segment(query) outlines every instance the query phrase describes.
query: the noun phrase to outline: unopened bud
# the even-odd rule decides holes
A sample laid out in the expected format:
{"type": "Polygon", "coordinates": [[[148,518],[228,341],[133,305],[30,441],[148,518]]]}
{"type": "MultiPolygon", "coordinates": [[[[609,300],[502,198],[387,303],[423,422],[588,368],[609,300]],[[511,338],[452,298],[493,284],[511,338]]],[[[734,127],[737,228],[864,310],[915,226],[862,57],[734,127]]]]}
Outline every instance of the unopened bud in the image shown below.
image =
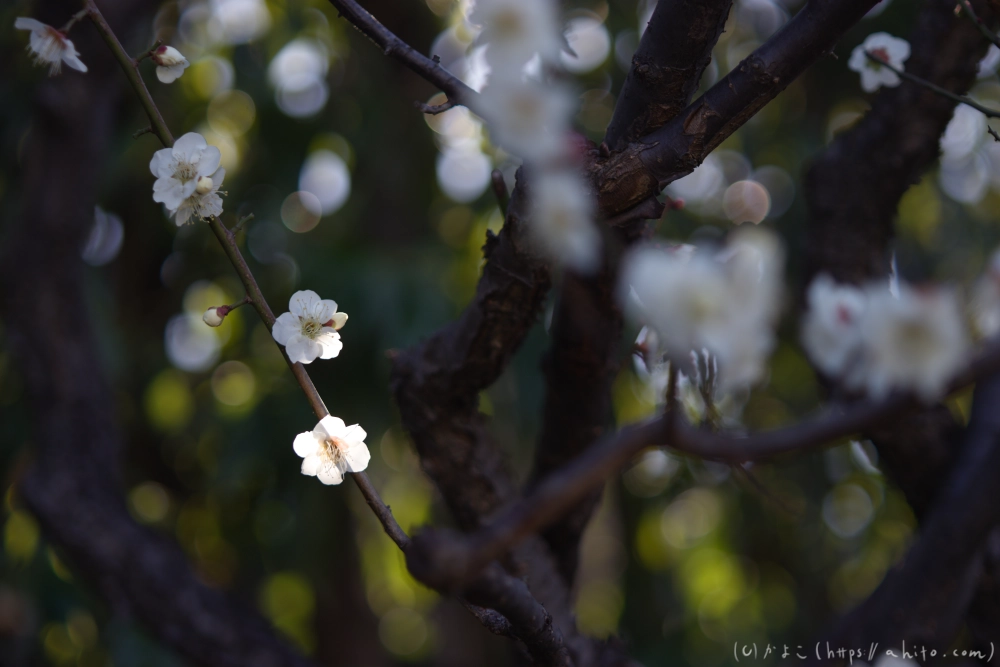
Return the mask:
{"type": "Polygon", "coordinates": [[[214,185],[213,180],[207,176],[203,176],[197,181],[196,188],[196,193],[201,194],[205,194],[211,191],[214,185]]]}
{"type": "Polygon", "coordinates": [[[228,306],[222,306],[218,307],[210,308],[203,314],[203,320],[208,326],[215,327],[220,326],[228,313],[232,309],[228,306]]]}
{"type": "Polygon", "coordinates": [[[339,330],[345,325],[348,319],[348,315],[346,313],[336,312],[331,319],[324,323],[323,324],[324,327],[330,327],[339,330]]]}
{"type": "Polygon", "coordinates": [[[175,48],[170,46],[161,46],[152,53],[152,58],[157,65],[165,67],[169,67],[181,64],[187,62],[186,58],[175,48]]]}

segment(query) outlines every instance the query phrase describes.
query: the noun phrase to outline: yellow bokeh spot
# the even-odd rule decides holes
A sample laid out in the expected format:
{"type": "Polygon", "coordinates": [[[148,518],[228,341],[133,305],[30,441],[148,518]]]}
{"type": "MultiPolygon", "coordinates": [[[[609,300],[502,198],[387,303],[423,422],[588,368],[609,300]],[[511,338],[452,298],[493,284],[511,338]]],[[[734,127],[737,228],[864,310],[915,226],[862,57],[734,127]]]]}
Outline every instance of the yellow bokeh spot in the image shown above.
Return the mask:
{"type": "Polygon", "coordinates": [[[140,522],[149,524],[158,523],[165,519],[170,509],[170,499],[163,486],[155,482],[148,481],[140,484],[133,488],[129,495],[129,504],[133,514],[140,522]]]}
{"type": "Polygon", "coordinates": [[[240,90],[227,90],[213,97],[207,108],[207,117],[209,125],[217,132],[231,136],[239,136],[245,134],[253,125],[256,115],[255,105],[251,97],[246,93],[240,90]]]}
{"type": "Polygon", "coordinates": [[[86,611],[81,609],[77,609],[70,614],[66,625],[67,629],[67,633],[72,643],[79,649],[87,649],[93,646],[97,643],[98,635],[98,628],[93,616],[86,611]]]}
{"type": "Polygon", "coordinates": [[[649,510],[641,517],[636,531],[635,542],[636,553],[641,563],[648,569],[653,571],[660,570],[667,570],[673,563],[674,559],[671,547],[665,542],[661,528],[661,516],[659,511],[649,510]]]}
{"type": "Polygon", "coordinates": [[[315,645],[315,639],[312,629],[312,617],[315,607],[315,598],[311,585],[302,575],[292,572],[280,572],[269,577],[264,583],[260,593],[260,605],[263,612],[277,628],[298,644],[304,651],[311,652],[315,645]]]}
{"type": "Polygon", "coordinates": [[[605,638],[617,632],[619,620],[624,607],[624,599],[621,588],[616,582],[607,580],[598,580],[584,583],[580,589],[575,607],[578,628],[585,634],[601,638],[605,638]]]}
{"type": "Polygon", "coordinates": [[[254,396],[256,384],[253,372],[247,365],[237,361],[229,361],[222,364],[214,371],[211,381],[212,390],[216,399],[224,405],[233,407],[242,406],[250,402],[254,396]]]}
{"type": "Polygon", "coordinates": [[[152,425],[161,431],[177,431],[182,429],[189,423],[194,411],[194,401],[186,379],[182,372],[169,368],[157,375],[146,390],[144,405],[147,416],[152,425]]]}
{"type": "Polygon", "coordinates": [[[8,518],[4,528],[4,549],[9,558],[13,561],[27,562],[34,556],[39,542],[39,528],[34,518],[25,511],[15,510],[8,518]]]}
{"type": "Polygon", "coordinates": [[[79,650],[72,640],[66,626],[61,624],[51,623],[45,627],[42,633],[44,650],[46,655],[53,664],[67,664],[76,660],[79,650]]]}
{"type": "Polygon", "coordinates": [[[942,207],[940,197],[936,187],[930,179],[924,179],[918,184],[910,188],[904,195],[900,202],[897,227],[902,235],[914,238],[925,248],[932,248],[936,241],[937,231],[942,218],[942,207]]]}
{"type": "Polygon", "coordinates": [[[72,574],[54,551],[50,548],[46,549],[48,561],[53,572],[61,579],[68,582],[72,580],[72,574]]]}
{"type": "Polygon", "coordinates": [[[383,645],[391,652],[399,656],[414,659],[421,656],[428,644],[429,632],[428,624],[422,614],[404,607],[398,607],[387,612],[382,617],[379,624],[379,635],[383,645]]]}

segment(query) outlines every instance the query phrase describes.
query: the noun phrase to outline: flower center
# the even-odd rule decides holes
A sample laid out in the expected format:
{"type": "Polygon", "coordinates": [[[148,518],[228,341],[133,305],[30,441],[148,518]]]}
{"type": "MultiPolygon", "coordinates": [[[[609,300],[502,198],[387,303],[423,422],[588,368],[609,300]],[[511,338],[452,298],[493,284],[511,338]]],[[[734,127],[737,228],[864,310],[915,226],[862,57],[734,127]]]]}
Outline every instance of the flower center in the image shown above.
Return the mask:
{"type": "Polygon", "coordinates": [[[183,183],[193,180],[197,175],[197,170],[195,166],[187,162],[180,162],[177,166],[174,176],[183,183]]]}
{"type": "Polygon", "coordinates": [[[509,9],[501,12],[495,15],[494,25],[497,36],[511,38],[517,37],[523,30],[523,23],[520,15],[516,10],[509,9]]]}
{"type": "Polygon", "coordinates": [[[324,443],[326,453],[329,458],[335,463],[339,462],[348,448],[347,443],[341,439],[333,436],[328,436],[324,443]]]}
{"type": "Polygon", "coordinates": [[[320,332],[324,324],[312,319],[307,320],[303,319],[301,321],[301,330],[303,335],[311,339],[315,339],[320,332]]]}
{"type": "Polygon", "coordinates": [[[937,341],[933,333],[922,321],[908,321],[900,324],[898,329],[900,350],[909,358],[920,359],[931,355],[936,351],[937,341]]]}
{"type": "MultiPolygon", "coordinates": [[[[884,48],[875,48],[868,51],[878,59],[884,62],[888,63],[890,59],[887,50],[884,48]]],[[[871,61],[869,63],[874,70],[879,71],[882,66],[881,62],[871,61]]]]}

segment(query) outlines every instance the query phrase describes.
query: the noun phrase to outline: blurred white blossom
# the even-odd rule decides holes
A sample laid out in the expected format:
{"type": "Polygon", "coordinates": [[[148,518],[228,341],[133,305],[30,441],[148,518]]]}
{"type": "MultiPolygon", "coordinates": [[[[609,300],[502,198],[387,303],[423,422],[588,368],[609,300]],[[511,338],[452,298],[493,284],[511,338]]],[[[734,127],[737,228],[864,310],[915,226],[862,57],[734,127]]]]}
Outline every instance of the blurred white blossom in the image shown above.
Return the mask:
{"type": "Polygon", "coordinates": [[[518,78],[524,66],[538,53],[545,62],[556,62],[562,45],[556,19],[556,6],[551,0],[476,0],[469,16],[470,23],[483,27],[478,40],[488,44],[485,56],[495,75],[504,78],[518,78]]]}
{"type": "Polygon", "coordinates": [[[338,330],[343,327],[348,318],[347,314],[337,311],[336,301],[321,299],[315,291],[305,290],[293,293],[289,303],[289,311],[278,317],[273,326],[272,333],[274,340],[285,347],[287,355],[292,362],[310,363],[317,358],[328,359],[338,356],[343,346],[338,330]]]}
{"type": "Polygon", "coordinates": [[[560,157],[566,152],[565,133],[575,104],[568,92],[555,85],[546,85],[532,81],[509,81],[500,79],[491,81],[483,90],[481,103],[489,125],[494,143],[528,161],[542,161],[560,157]]]}
{"type": "Polygon", "coordinates": [[[301,470],[302,474],[317,477],[323,484],[330,485],[341,484],[346,472],[357,473],[366,469],[371,457],[365,441],[367,435],[364,429],[357,424],[348,427],[342,419],[328,415],[321,419],[313,431],[300,433],[294,440],[293,449],[303,460],[301,470]]]}
{"type": "Polygon", "coordinates": [[[591,273],[597,269],[600,261],[600,235],[594,223],[595,206],[591,196],[576,173],[567,170],[541,172],[533,183],[532,192],[532,209],[529,230],[544,252],[561,263],[583,273],[591,273]]]}
{"type": "Polygon", "coordinates": [[[781,281],[783,254],[779,241],[769,232],[759,229],[741,230],[735,233],[727,249],[716,257],[701,251],[691,256],[648,247],[633,251],[626,259],[623,271],[623,287],[631,286],[635,298],[625,304],[633,318],[643,320],[656,330],[666,353],[674,360],[683,361],[691,351],[705,349],[718,359],[721,387],[728,388],[751,384],[763,378],[766,358],[774,346],[774,321],[780,309],[781,281]]]}
{"type": "Polygon", "coordinates": [[[865,55],[867,51],[899,70],[904,70],[904,63],[910,55],[911,47],[906,40],[894,37],[884,32],[878,32],[868,36],[863,43],[855,47],[848,62],[848,68],[860,73],[862,88],[867,92],[874,92],[884,85],[890,87],[899,86],[900,78],[895,72],[865,55]]]}
{"type": "Polygon", "coordinates": [[[169,84],[179,78],[190,63],[176,48],[164,45],[157,48],[153,53],[151,57],[157,66],[156,71],[156,75],[161,82],[169,84]]]}
{"type": "Polygon", "coordinates": [[[953,290],[939,287],[917,289],[905,284],[900,284],[898,297],[892,295],[882,282],[876,282],[867,287],[867,308],[861,320],[862,358],[850,371],[847,380],[849,386],[866,389],[871,396],[881,399],[894,389],[915,391],[925,402],[942,398],[949,381],[966,360],[969,343],[958,296],[953,290]]]}
{"type": "Polygon", "coordinates": [[[27,30],[31,32],[28,50],[37,64],[49,66],[49,72],[50,76],[60,73],[62,62],[81,72],[87,72],[87,66],[79,59],[79,55],[72,41],[68,39],[63,32],[32,18],[20,17],[15,20],[15,28],[21,30],[27,30]]]}
{"type": "Polygon", "coordinates": [[[183,135],[175,142],[173,147],[156,151],[150,163],[150,170],[157,179],[153,187],[153,200],[164,205],[180,227],[192,218],[204,218],[221,215],[223,209],[218,190],[225,176],[225,169],[220,167],[221,153],[218,148],[208,145],[203,136],[194,132],[183,135]]]}
{"type": "Polygon", "coordinates": [[[814,279],[809,288],[807,297],[808,307],[802,330],[802,342],[809,357],[822,372],[832,376],[842,376],[852,362],[857,362],[861,344],[860,321],[865,311],[866,297],[863,291],[853,286],[836,284],[829,275],[823,274],[814,279]]]}
{"type": "Polygon", "coordinates": [[[983,337],[992,337],[1000,332],[1000,251],[995,251],[991,257],[985,272],[977,281],[973,289],[970,307],[973,321],[977,334],[983,337]]]}

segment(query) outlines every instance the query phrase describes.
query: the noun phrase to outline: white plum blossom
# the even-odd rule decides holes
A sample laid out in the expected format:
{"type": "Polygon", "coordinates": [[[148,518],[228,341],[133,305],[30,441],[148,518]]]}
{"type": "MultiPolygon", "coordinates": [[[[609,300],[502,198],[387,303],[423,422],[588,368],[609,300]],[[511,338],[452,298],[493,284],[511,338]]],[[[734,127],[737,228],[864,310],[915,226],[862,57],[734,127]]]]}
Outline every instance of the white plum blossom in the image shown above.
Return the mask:
{"type": "Polygon", "coordinates": [[[181,76],[190,63],[182,53],[172,46],[161,45],[152,53],[151,58],[157,64],[156,75],[160,81],[167,84],[171,83],[181,76]]]}
{"type": "Polygon", "coordinates": [[[855,47],[848,62],[848,67],[852,70],[860,73],[862,88],[867,92],[874,92],[884,85],[891,87],[898,86],[901,80],[899,76],[892,70],[868,57],[865,52],[870,53],[899,70],[904,70],[904,62],[910,57],[911,47],[906,40],[894,37],[884,32],[878,32],[868,36],[863,43],[855,47]]]}
{"type": "Polygon", "coordinates": [[[60,73],[62,63],[65,62],[68,66],[81,72],[87,72],[88,68],[79,58],[79,54],[72,41],[68,39],[65,33],[53,27],[31,18],[20,17],[15,20],[15,29],[31,31],[28,49],[36,63],[40,65],[48,65],[50,76],[60,73]]]}
{"type": "Polygon", "coordinates": [[[841,377],[854,364],[858,363],[861,350],[861,333],[860,322],[866,308],[866,295],[862,290],[853,286],[836,284],[829,275],[823,274],[814,279],[809,287],[807,296],[808,308],[802,330],[802,342],[808,355],[818,369],[830,376],[841,377]]]}
{"type": "Polygon", "coordinates": [[[552,0],[476,0],[469,16],[469,23],[483,27],[478,41],[488,44],[485,57],[495,75],[518,78],[524,66],[538,53],[544,62],[556,62],[562,47],[561,34],[557,26],[556,7],[552,0]]]}
{"type": "Polygon", "coordinates": [[[898,297],[892,295],[882,282],[867,287],[867,308],[860,324],[863,355],[862,361],[854,367],[847,380],[849,386],[866,389],[871,396],[882,399],[892,390],[911,390],[928,403],[944,396],[948,382],[966,360],[969,344],[959,300],[955,291],[945,288],[914,288],[905,284],[900,284],[898,297]]]}
{"type": "Polygon", "coordinates": [[[577,174],[571,171],[561,170],[557,171],[541,171],[532,188],[532,211],[529,223],[529,232],[543,251],[560,263],[582,273],[591,273],[598,268],[600,260],[600,234],[594,222],[595,206],[591,196],[577,174]]]}
{"type": "Polygon", "coordinates": [[[972,318],[977,334],[982,337],[992,337],[1000,333],[1000,251],[995,251],[990,260],[985,272],[977,281],[973,289],[970,307],[972,318]]]}
{"type": "Polygon", "coordinates": [[[626,302],[626,307],[632,317],[646,322],[657,332],[664,350],[671,359],[683,363],[692,350],[706,350],[718,359],[720,387],[725,390],[751,384],[761,379],[765,370],[765,359],[775,345],[773,327],[779,310],[781,293],[780,275],[783,259],[779,242],[767,231],[756,229],[753,234],[736,233],[726,251],[715,258],[706,252],[674,253],[648,247],[635,250],[626,258],[622,273],[623,287],[630,286],[635,298],[626,302]]]}
{"type": "Polygon", "coordinates": [[[150,162],[150,170],[157,179],[153,187],[153,200],[164,204],[170,214],[175,216],[176,225],[181,226],[193,218],[201,219],[221,215],[223,209],[218,190],[225,176],[225,169],[220,167],[221,154],[218,148],[208,145],[203,136],[192,132],[184,135],[177,140],[172,148],[167,148],[157,151],[150,162]]]}
{"type": "Polygon", "coordinates": [[[567,91],[556,85],[544,85],[535,81],[510,81],[502,80],[491,81],[482,91],[482,108],[489,125],[493,142],[527,161],[542,161],[563,157],[567,151],[566,132],[575,103],[567,91]]]}
{"type": "Polygon", "coordinates": [[[370,453],[365,442],[367,435],[364,429],[358,425],[346,426],[342,419],[328,415],[321,419],[313,431],[300,433],[294,440],[293,447],[296,454],[303,458],[301,469],[302,474],[317,477],[324,485],[340,485],[346,472],[357,473],[366,469],[370,460],[370,453]]]}
{"type": "Polygon", "coordinates": [[[272,333],[274,340],[285,347],[287,355],[292,362],[310,363],[317,358],[330,359],[338,356],[343,346],[338,330],[344,326],[348,318],[347,313],[337,312],[337,305],[335,301],[321,299],[315,291],[305,290],[293,294],[289,302],[289,311],[278,317],[273,326],[272,333]]]}

